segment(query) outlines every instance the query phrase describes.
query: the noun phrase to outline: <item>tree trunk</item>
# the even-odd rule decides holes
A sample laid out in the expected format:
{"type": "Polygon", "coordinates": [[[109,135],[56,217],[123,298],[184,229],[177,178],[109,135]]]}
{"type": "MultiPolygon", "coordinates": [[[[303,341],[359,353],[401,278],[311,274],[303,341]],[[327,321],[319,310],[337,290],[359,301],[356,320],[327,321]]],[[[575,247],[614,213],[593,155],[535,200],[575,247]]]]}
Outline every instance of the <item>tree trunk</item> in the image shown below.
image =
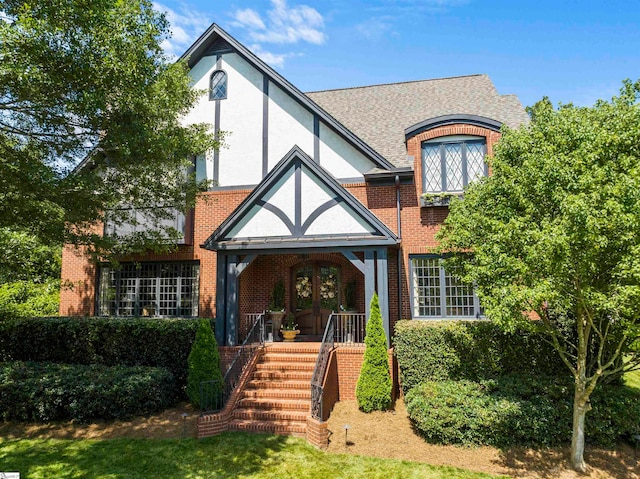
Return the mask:
{"type": "Polygon", "coordinates": [[[580,391],[580,385],[576,383],[573,411],[573,425],[571,451],[571,461],[573,468],[577,471],[582,473],[586,472],[586,464],[584,460],[585,428],[584,430],[586,413],[590,409],[587,402],[584,400],[583,391],[580,391]]]}

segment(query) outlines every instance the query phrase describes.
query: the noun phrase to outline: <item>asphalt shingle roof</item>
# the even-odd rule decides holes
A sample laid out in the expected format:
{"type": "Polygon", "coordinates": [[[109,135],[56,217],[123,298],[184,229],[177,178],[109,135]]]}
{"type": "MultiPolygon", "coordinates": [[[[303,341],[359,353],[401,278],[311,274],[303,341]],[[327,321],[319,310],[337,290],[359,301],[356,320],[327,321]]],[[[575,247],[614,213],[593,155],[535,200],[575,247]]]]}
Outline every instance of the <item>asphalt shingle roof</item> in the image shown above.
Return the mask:
{"type": "Polygon", "coordinates": [[[404,130],[420,122],[433,118],[446,115],[462,114],[482,116],[501,122],[512,128],[516,128],[530,119],[516,95],[500,95],[487,75],[476,75],[377,85],[306,93],[306,95],[385,158],[398,167],[410,166],[406,152],[404,130]]]}

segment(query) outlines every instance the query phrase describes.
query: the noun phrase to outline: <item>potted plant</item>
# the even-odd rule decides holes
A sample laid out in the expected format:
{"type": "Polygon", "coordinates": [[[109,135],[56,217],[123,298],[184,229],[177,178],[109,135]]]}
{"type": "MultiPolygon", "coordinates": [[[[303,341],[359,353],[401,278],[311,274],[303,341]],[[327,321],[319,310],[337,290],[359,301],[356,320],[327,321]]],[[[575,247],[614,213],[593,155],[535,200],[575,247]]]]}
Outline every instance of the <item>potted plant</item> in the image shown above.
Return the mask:
{"type": "Polygon", "coordinates": [[[295,322],[295,318],[293,313],[289,313],[288,317],[286,322],[282,324],[281,329],[282,334],[285,342],[291,342],[295,341],[296,336],[300,333],[298,326],[295,322]]]}
{"type": "Polygon", "coordinates": [[[283,319],[285,315],[285,287],[284,282],[281,278],[275,284],[272,291],[269,307],[270,316],[273,323],[273,331],[279,331],[283,319]]]}

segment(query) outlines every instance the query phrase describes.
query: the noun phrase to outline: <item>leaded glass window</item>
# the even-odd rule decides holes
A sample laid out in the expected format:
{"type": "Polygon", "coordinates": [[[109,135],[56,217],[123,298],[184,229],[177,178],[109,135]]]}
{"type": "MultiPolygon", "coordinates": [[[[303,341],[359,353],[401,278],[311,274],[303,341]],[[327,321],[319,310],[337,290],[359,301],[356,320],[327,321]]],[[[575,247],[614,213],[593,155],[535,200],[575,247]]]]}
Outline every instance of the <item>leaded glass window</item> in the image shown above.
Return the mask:
{"type": "Polygon", "coordinates": [[[198,315],[199,269],[198,263],[123,263],[118,270],[106,265],[101,268],[98,301],[98,311],[101,316],[173,316],[192,317],[198,315]]]}
{"type": "Polygon", "coordinates": [[[212,73],[210,80],[210,84],[209,99],[212,100],[227,99],[227,74],[222,70],[217,70],[212,73]]]}
{"type": "Polygon", "coordinates": [[[456,192],[462,192],[467,185],[478,178],[488,174],[488,168],[484,161],[485,153],[485,139],[470,137],[453,137],[449,142],[445,139],[431,140],[422,144],[423,188],[424,192],[441,192],[445,191],[456,192]]]}
{"type": "Polygon", "coordinates": [[[465,284],[460,279],[446,271],[443,267],[439,257],[431,256],[416,256],[411,258],[412,303],[413,317],[436,318],[466,318],[481,317],[482,311],[478,299],[471,285],[465,284]]]}

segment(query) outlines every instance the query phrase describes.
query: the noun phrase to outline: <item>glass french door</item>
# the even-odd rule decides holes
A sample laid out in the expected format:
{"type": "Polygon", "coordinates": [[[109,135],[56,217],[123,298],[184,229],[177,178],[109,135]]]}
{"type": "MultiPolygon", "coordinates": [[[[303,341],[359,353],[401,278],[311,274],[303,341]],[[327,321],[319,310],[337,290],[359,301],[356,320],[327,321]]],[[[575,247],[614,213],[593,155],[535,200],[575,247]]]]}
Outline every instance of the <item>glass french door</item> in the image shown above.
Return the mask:
{"type": "Polygon", "coordinates": [[[292,273],[292,284],[294,289],[291,296],[293,300],[293,310],[298,327],[303,335],[322,335],[330,313],[339,310],[341,289],[340,284],[340,272],[339,267],[330,263],[312,262],[294,267],[292,273]]]}

